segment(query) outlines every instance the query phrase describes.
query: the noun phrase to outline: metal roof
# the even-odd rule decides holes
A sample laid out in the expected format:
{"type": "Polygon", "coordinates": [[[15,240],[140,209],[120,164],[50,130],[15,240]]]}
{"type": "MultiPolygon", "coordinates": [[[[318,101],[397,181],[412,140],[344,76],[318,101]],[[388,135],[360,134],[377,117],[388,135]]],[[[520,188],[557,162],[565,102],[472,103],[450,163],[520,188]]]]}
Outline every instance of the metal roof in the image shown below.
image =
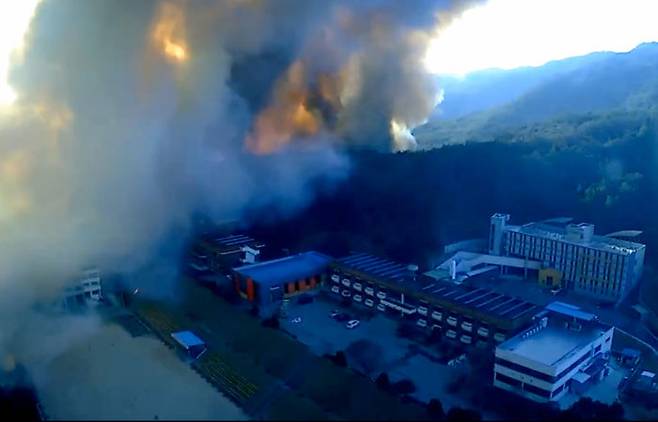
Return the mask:
{"type": "MultiPolygon", "coordinates": [[[[509,225],[505,227],[506,231],[518,232],[547,239],[553,239],[562,242],[610,252],[618,253],[626,255],[636,252],[646,246],[644,244],[593,234],[591,241],[587,242],[568,240],[566,228],[550,224],[533,222],[518,226],[509,225]]],[[[582,222],[580,225],[586,224],[582,222]]]]}
{"type": "Polygon", "coordinates": [[[406,265],[393,261],[381,258],[364,253],[356,253],[340,259],[336,261],[339,265],[368,274],[378,277],[394,280],[403,280],[409,273],[406,265]]]}
{"type": "Polygon", "coordinates": [[[280,284],[297,281],[323,272],[329,263],[334,259],[329,256],[315,251],[310,251],[282,258],[234,268],[234,271],[243,276],[252,278],[255,282],[263,284],[272,285],[280,284]]]}
{"type": "Polygon", "coordinates": [[[578,319],[587,321],[591,321],[597,319],[596,315],[581,310],[579,307],[558,301],[555,301],[546,306],[547,310],[551,311],[572,317],[578,319]]]}
{"type": "Polygon", "coordinates": [[[213,241],[218,244],[225,246],[239,246],[256,241],[254,239],[248,236],[240,234],[231,235],[220,237],[214,238],[213,241]]]}
{"type": "Polygon", "coordinates": [[[539,308],[534,304],[515,297],[508,296],[485,288],[476,288],[472,289],[459,286],[446,282],[433,282],[421,288],[422,292],[434,297],[480,312],[491,315],[495,317],[513,320],[518,318],[539,308]]]}
{"type": "Polygon", "coordinates": [[[205,342],[194,334],[193,332],[189,331],[182,331],[176,332],[170,334],[173,339],[186,349],[188,349],[192,347],[201,345],[205,345],[205,342]]]}

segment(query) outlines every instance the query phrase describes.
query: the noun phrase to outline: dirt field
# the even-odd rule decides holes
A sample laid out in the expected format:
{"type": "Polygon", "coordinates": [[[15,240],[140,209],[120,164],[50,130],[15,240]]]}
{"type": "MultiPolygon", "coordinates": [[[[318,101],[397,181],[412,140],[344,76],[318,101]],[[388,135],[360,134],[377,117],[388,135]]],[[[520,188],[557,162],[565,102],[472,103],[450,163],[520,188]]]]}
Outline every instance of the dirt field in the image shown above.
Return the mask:
{"type": "Polygon", "coordinates": [[[132,337],[119,326],[106,324],[90,336],[80,340],[72,347],[34,373],[35,380],[44,411],[49,418],[54,419],[247,419],[243,412],[230,401],[214,389],[159,341],[151,337],[132,337]]]}

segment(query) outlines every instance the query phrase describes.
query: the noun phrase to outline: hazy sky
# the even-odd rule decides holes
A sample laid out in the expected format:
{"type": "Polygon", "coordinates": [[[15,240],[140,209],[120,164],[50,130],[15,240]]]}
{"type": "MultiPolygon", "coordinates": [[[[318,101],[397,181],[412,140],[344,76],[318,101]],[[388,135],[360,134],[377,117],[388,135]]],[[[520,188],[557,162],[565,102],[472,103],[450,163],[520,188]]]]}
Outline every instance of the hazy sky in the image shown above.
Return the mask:
{"type": "Polygon", "coordinates": [[[550,61],[600,51],[626,52],[643,42],[658,41],[658,0],[490,0],[483,5],[468,10],[434,41],[425,60],[429,70],[435,73],[461,75],[477,70],[493,68],[509,69],[522,66],[538,66],[550,61]]]}

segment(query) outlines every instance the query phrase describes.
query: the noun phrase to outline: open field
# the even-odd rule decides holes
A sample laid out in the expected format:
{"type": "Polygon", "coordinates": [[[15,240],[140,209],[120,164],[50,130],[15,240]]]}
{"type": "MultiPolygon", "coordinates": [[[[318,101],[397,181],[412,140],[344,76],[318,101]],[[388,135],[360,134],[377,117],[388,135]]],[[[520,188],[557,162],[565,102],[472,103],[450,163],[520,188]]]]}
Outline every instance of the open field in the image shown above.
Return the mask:
{"type": "Polygon", "coordinates": [[[45,414],[52,419],[90,420],[95,419],[195,419],[211,420],[216,419],[247,419],[245,413],[227,398],[209,385],[158,340],[151,337],[132,337],[118,325],[104,324],[96,333],[82,340],[64,353],[53,360],[42,370],[37,372],[35,380],[45,414]]]}
{"type": "Polygon", "coordinates": [[[209,344],[209,350],[195,366],[203,376],[232,397],[250,416],[255,418],[332,419],[380,419],[384,418],[422,420],[427,418],[426,409],[414,403],[403,403],[397,398],[380,390],[369,380],[313,354],[310,350],[281,331],[263,327],[259,320],[239,310],[214,294],[209,290],[188,279],[183,281],[186,293],[181,302],[174,305],[151,302],[137,298],[132,308],[155,329],[160,332],[163,341],[170,342],[166,338],[169,332],[179,329],[191,329],[199,334],[209,344]],[[213,371],[217,378],[212,380],[213,371]]]}

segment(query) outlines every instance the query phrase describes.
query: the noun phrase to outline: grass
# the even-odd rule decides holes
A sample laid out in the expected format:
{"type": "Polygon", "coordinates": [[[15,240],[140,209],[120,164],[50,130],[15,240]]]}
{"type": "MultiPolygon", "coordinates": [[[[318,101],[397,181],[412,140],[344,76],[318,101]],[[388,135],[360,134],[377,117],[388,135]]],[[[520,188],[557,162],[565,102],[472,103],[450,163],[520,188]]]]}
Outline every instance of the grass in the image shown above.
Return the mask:
{"type": "Polygon", "coordinates": [[[192,329],[208,342],[209,350],[193,367],[207,380],[229,396],[254,418],[307,420],[328,419],[356,419],[363,420],[388,419],[427,420],[427,413],[424,407],[415,403],[402,403],[399,398],[380,390],[369,380],[348,369],[336,366],[327,360],[314,355],[307,347],[291,338],[281,331],[263,327],[258,319],[238,309],[189,278],[184,283],[187,295],[177,305],[140,301],[133,306],[137,314],[151,326],[167,344],[174,345],[168,333],[182,329],[192,329]]]}

